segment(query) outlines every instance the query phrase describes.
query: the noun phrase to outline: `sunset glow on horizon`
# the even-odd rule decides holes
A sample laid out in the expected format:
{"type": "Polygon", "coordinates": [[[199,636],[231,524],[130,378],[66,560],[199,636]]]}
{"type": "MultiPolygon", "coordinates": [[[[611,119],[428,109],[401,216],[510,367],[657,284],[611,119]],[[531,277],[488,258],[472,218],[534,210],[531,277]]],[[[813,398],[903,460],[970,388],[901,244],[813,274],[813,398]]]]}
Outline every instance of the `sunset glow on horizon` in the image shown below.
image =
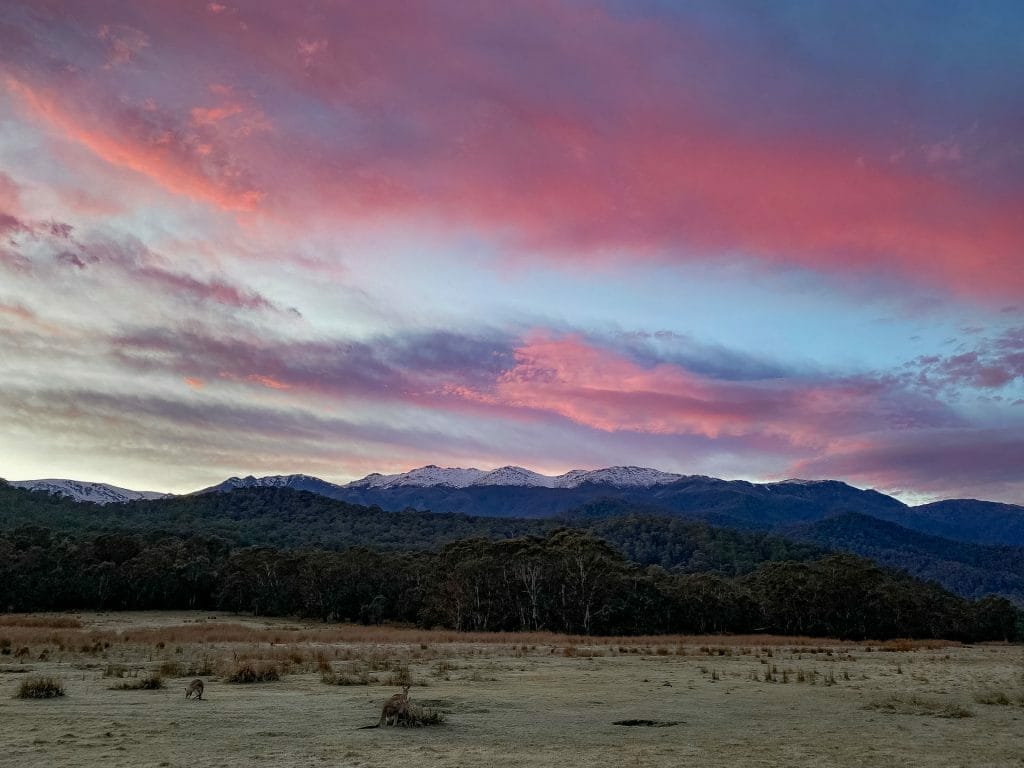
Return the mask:
{"type": "Polygon", "coordinates": [[[65,477],[158,491],[188,492],[234,475],[303,473],[338,482],[430,464],[490,468],[512,463],[548,473],[621,464],[749,480],[834,478],[916,500],[964,496],[1024,504],[1024,37],[1024,5],[1010,2],[815,3],[524,0],[520,2],[272,2],[11,0],[0,17],[0,477],[65,477]]]}

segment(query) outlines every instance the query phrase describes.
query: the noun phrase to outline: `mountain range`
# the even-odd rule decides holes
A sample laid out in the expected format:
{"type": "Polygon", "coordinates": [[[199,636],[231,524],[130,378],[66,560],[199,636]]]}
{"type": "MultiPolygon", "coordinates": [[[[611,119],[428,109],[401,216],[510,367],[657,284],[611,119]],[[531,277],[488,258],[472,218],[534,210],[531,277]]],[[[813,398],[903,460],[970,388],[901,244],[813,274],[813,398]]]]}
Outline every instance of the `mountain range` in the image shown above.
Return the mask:
{"type": "MultiPolygon", "coordinates": [[[[286,488],[389,511],[411,509],[468,514],[487,517],[556,518],[595,502],[612,501],[636,508],[744,530],[778,531],[848,513],[866,515],[919,533],[967,543],[1001,546],[1024,546],[1024,506],[969,499],[951,499],[913,507],[875,490],[863,490],[836,480],[791,480],[763,483],[670,473],[644,467],[620,466],[594,470],[575,470],[552,477],[514,465],[488,470],[426,466],[390,476],[376,473],[344,485],[303,474],[235,477],[193,493],[227,492],[239,488],[286,488]]],[[[133,491],[99,483],[66,480],[16,481],[12,485],[102,504],[161,498],[167,494],[133,491]]]]}
{"type": "Polygon", "coordinates": [[[608,540],[636,562],[695,572],[707,566],[707,552],[713,551],[717,570],[741,572],[764,559],[799,559],[827,550],[851,552],[938,583],[970,599],[996,592],[1024,606],[1024,507],[983,501],[953,500],[912,507],[884,494],[834,481],[788,481],[760,484],[698,476],[674,476],[637,468],[615,468],[540,478],[536,484],[520,484],[537,473],[510,471],[448,470],[428,466],[402,475],[372,475],[344,486],[306,475],[234,478],[196,493],[160,498],[162,494],[131,491],[102,484],[55,480],[11,483],[13,496],[0,498],[0,524],[5,528],[40,524],[71,532],[128,530],[215,534],[241,543],[280,546],[374,546],[400,549],[430,547],[465,536],[501,538],[541,534],[561,525],[583,528],[608,540]]]}

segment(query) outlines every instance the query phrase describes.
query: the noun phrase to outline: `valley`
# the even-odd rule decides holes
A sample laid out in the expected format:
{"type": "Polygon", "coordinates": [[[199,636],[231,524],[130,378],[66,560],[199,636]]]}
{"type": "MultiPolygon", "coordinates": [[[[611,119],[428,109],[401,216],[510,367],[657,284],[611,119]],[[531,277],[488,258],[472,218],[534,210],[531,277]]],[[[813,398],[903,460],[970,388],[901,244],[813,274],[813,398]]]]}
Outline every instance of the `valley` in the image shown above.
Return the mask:
{"type": "Polygon", "coordinates": [[[468,765],[565,766],[773,766],[854,768],[863,765],[920,768],[1003,768],[1022,765],[1019,734],[1024,716],[1024,657],[1018,645],[963,646],[948,641],[871,643],[763,636],[586,638],[537,633],[510,635],[349,626],[191,612],[0,616],[0,636],[30,650],[24,659],[0,658],[0,754],[20,768],[249,765],[274,767],[346,765],[374,768],[404,764],[451,767],[468,765]],[[444,715],[436,727],[359,730],[378,721],[381,704],[405,680],[412,684],[410,701],[444,715]],[[21,681],[41,674],[61,680],[66,696],[47,700],[13,699],[21,681]],[[275,668],[279,680],[241,685],[227,681],[234,668],[248,662],[275,668]],[[157,675],[163,687],[153,690],[110,690],[119,684],[157,675]],[[184,687],[197,674],[206,683],[203,701],[185,700],[184,687]]]}

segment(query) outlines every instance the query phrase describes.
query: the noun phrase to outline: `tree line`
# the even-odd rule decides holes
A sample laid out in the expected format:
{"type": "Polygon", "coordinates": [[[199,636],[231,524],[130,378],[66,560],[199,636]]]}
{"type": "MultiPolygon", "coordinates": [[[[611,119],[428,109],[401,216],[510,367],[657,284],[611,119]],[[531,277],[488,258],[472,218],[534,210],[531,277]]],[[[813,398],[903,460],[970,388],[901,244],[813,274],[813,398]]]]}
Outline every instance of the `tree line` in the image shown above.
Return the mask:
{"type": "Polygon", "coordinates": [[[962,599],[929,582],[923,582],[852,555],[834,554],[807,561],[772,561],[738,575],[672,572],[660,566],[635,564],[607,542],[584,531],[562,528],[542,535],[500,540],[473,538],[452,542],[435,551],[402,552],[356,547],[339,550],[235,546],[217,537],[124,533],[72,537],[36,526],[25,526],[0,535],[0,608],[6,611],[192,609],[244,612],[260,615],[295,615],[327,621],[393,622],[476,631],[550,631],[583,634],[736,633],[763,632],[850,638],[938,637],[968,641],[1016,639],[1019,615],[1013,605],[1003,598],[962,599]]]}

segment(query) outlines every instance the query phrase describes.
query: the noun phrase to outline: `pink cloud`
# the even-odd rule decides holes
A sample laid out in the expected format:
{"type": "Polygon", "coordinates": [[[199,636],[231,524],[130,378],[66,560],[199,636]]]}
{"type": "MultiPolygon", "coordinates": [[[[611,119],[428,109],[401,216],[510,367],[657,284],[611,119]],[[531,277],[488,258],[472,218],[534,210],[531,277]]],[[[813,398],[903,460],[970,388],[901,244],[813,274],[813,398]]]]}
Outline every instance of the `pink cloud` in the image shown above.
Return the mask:
{"type": "Polygon", "coordinates": [[[22,215],[22,210],[20,199],[21,187],[8,175],[0,171],[0,214],[4,214],[11,217],[22,215]]]}
{"type": "MultiPolygon", "coordinates": [[[[665,263],[740,257],[768,265],[798,266],[846,279],[880,275],[986,301],[1024,296],[1024,275],[1018,266],[1024,231],[1016,196],[935,175],[932,168],[888,163],[887,155],[852,135],[758,134],[726,114],[704,86],[724,71],[754,66],[741,50],[722,50],[683,24],[612,13],[598,6],[539,0],[511,5],[443,3],[419,6],[361,3],[339,5],[302,15],[270,2],[227,13],[219,6],[156,5],[145,16],[150,56],[159,47],[189,58],[199,82],[229,87],[259,82],[261,107],[275,124],[273,135],[230,134],[230,153],[213,130],[238,117],[230,100],[214,106],[160,106],[164,120],[118,105],[109,72],[86,78],[94,109],[83,110],[71,81],[41,76],[8,82],[34,115],[112,163],[144,174],[168,190],[232,211],[255,212],[301,230],[314,218],[355,224],[397,217],[486,233],[518,253],[544,254],[570,264],[627,255],[665,263]],[[210,135],[182,132],[184,123],[210,130],[210,135]]],[[[940,142],[925,149],[934,160],[960,159],[959,144],[940,142]]],[[[125,5],[120,13],[128,27],[142,23],[125,5]]]]}
{"type": "Polygon", "coordinates": [[[105,24],[99,27],[98,37],[109,45],[107,67],[114,67],[126,64],[134,61],[141,51],[149,45],[149,40],[146,34],[138,29],[123,25],[112,25],[105,24]]]}
{"type": "Polygon", "coordinates": [[[181,126],[152,110],[120,106],[112,113],[96,114],[82,108],[67,105],[68,95],[31,86],[9,76],[6,81],[7,90],[16,96],[29,114],[70,139],[83,145],[110,164],[130,170],[148,177],[172,192],[207,202],[228,211],[254,210],[265,193],[246,181],[245,175],[224,151],[214,151],[215,141],[210,137],[183,130],[181,126]]]}
{"type": "Polygon", "coordinates": [[[951,417],[942,407],[903,389],[896,381],[875,378],[825,379],[817,382],[786,379],[751,381],[727,381],[699,375],[669,362],[643,366],[617,353],[588,343],[579,337],[534,334],[514,351],[515,364],[500,374],[491,388],[475,388],[456,383],[443,389],[446,394],[472,402],[560,417],[605,433],[626,431],[662,435],[697,435],[714,439],[728,437],[781,439],[792,446],[811,447],[827,445],[834,437],[881,429],[904,429],[919,425],[947,424],[951,417]]]}

